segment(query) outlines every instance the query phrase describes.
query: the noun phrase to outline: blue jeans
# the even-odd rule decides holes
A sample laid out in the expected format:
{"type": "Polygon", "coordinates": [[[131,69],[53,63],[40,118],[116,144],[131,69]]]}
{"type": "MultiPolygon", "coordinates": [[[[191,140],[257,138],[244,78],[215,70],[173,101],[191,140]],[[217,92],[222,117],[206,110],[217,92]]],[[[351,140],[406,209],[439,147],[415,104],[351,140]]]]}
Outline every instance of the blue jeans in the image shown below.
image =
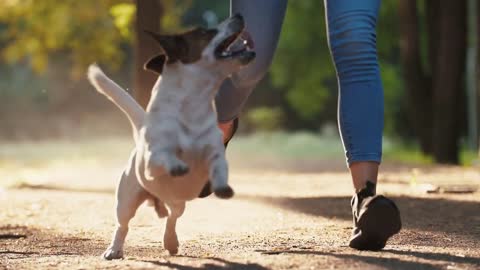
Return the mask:
{"type": "MultiPolygon", "coordinates": [[[[378,63],[376,44],[376,23],[381,0],[324,0],[325,4],[328,37],[330,49],[337,73],[339,91],[338,112],[338,120],[340,132],[348,164],[360,161],[372,161],[380,163],[382,152],[383,111],[383,92],[378,63]]],[[[231,14],[238,13],[243,15],[247,24],[247,30],[251,35],[254,42],[257,55],[255,62],[225,81],[222,86],[216,99],[216,104],[220,122],[225,122],[237,117],[251,92],[267,72],[272,60],[278,41],[287,4],[287,0],[231,0],[231,14]]]]}

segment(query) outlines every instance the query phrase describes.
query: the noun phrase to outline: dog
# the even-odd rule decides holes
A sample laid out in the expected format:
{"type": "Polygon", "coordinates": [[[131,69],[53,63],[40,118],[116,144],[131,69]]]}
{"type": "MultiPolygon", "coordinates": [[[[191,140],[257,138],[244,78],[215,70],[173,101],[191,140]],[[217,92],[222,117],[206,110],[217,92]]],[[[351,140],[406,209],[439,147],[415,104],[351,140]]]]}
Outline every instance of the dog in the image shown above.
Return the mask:
{"type": "Polygon", "coordinates": [[[164,52],[147,61],[144,68],[160,75],[154,86],[146,111],[125,91],[105,75],[99,67],[93,64],[88,68],[88,79],[98,92],[102,93],[124,112],[132,126],[135,148],[121,177],[116,193],[116,206],[117,226],[111,243],[102,256],[108,260],[122,258],[124,242],[128,231],[128,223],[133,218],[138,207],[147,199],[151,202],[160,218],[167,217],[166,227],[164,235],[164,248],[172,255],[177,254],[179,245],[175,229],[177,219],[183,214],[186,202],[198,197],[204,186],[209,185],[216,196],[225,199],[233,196],[233,190],[228,184],[228,169],[221,132],[217,125],[217,117],[213,100],[223,80],[255,59],[255,52],[242,43],[239,37],[245,29],[245,23],[242,15],[236,15],[229,18],[212,30],[199,27],[185,33],[174,35],[164,35],[148,32],[159,44],[164,52]]]}

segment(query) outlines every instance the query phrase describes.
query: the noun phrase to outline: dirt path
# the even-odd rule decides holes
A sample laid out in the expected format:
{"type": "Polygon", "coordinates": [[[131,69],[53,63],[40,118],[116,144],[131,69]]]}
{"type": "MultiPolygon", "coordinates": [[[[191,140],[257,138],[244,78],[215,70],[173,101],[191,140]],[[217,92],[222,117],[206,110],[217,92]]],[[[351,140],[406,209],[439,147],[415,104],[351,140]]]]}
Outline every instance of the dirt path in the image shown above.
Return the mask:
{"type": "MultiPolygon", "coordinates": [[[[141,207],[132,223],[123,260],[109,262],[101,259],[100,255],[108,244],[113,228],[114,187],[110,180],[98,179],[109,173],[97,174],[93,171],[78,170],[85,175],[83,185],[63,185],[49,190],[44,187],[7,189],[0,191],[0,269],[480,269],[480,193],[464,194],[426,194],[417,186],[413,187],[407,183],[420,179],[424,182],[447,184],[461,181],[480,186],[480,173],[473,169],[450,168],[413,171],[409,168],[386,169],[381,177],[380,192],[387,194],[398,202],[404,220],[404,230],[392,239],[383,252],[358,252],[347,247],[351,223],[349,204],[351,189],[348,176],[345,172],[304,173],[234,172],[231,181],[237,192],[235,199],[224,201],[212,198],[190,202],[184,216],[179,220],[178,231],[181,246],[179,256],[169,256],[162,246],[164,220],[159,220],[152,209],[145,205],[141,207]]],[[[111,175],[117,175],[117,168],[112,168],[111,175]]],[[[82,179],[78,174],[71,178],[82,179]]]]}

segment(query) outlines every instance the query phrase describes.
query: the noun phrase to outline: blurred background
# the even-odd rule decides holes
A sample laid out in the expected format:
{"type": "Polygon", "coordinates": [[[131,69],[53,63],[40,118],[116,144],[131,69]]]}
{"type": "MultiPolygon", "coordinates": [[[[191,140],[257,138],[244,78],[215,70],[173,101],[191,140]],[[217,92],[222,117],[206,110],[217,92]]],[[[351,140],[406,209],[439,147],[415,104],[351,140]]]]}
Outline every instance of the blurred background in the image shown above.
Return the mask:
{"type": "MultiPolygon", "coordinates": [[[[85,79],[86,67],[93,62],[100,64],[114,80],[123,86],[143,104],[147,102],[154,76],[141,68],[145,60],[159,51],[158,46],[141,31],[146,29],[166,33],[181,31],[197,25],[214,26],[229,15],[229,0],[180,1],[166,0],[103,0],[64,1],[0,0],[0,167],[6,169],[25,165],[38,166],[47,161],[124,159],[133,144],[128,123],[122,114],[103,97],[97,94],[85,79]]],[[[460,164],[466,166],[478,164],[479,114],[478,62],[479,4],[474,0],[443,1],[429,0],[390,0],[382,2],[378,25],[378,49],[385,94],[385,127],[384,156],[387,161],[420,164],[460,164]]],[[[334,67],[329,53],[325,28],[323,0],[289,1],[280,42],[271,70],[252,95],[241,117],[241,134],[232,145],[231,155],[234,162],[241,163],[247,159],[259,166],[268,163],[321,169],[313,160],[323,159],[344,168],[345,164],[337,127],[337,84],[334,67]]]]}

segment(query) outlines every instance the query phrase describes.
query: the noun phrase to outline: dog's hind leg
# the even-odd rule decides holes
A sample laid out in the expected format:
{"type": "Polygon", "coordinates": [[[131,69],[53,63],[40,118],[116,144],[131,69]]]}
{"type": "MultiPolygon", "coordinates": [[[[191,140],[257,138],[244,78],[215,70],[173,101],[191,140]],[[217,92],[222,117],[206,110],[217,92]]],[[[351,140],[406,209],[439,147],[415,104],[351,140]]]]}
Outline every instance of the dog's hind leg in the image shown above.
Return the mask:
{"type": "Polygon", "coordinates": [[[159,218],[163,218],[168,216],[168,210],[166,207],[164,202],[153,196],[151,196],[151,197],[147,199],[147,205],[153,207],[156,213],[159,218]]]}
{"type": "Polygon", "coordinates": [[[156,198],[154,200],[153,198],[154,208],[159,218],[163,218],[168,216],[168,211],[166,207],[164,202],[156,198]]]}
{"type": "Polygon", "coordinates": [[[122,175],[116,194],[117,198],[116,209],[117,225],[111,244],[102,255],[104,259],[110,260],[123,258],[123,248],[126,236],[128,232],[128,226],[129,222],[134,216],[139,206],[150,196],[140,185],[137,180],[132,166],[135,164],[134,160],[135,156],[132,156],[130,165],[122,175]]]}
{"type": "Polygon", "coordinates": [[[178,202],[176,203],[168,204],[170,210],[170,214],[167,220],[166,227],[164,235],[164,248],[168,251],[170,255],[174,255],[178,253],[179,244],[176,232],[176,222],[179,217],[184,213],[185,207],[185,202],[178,202]]]}

